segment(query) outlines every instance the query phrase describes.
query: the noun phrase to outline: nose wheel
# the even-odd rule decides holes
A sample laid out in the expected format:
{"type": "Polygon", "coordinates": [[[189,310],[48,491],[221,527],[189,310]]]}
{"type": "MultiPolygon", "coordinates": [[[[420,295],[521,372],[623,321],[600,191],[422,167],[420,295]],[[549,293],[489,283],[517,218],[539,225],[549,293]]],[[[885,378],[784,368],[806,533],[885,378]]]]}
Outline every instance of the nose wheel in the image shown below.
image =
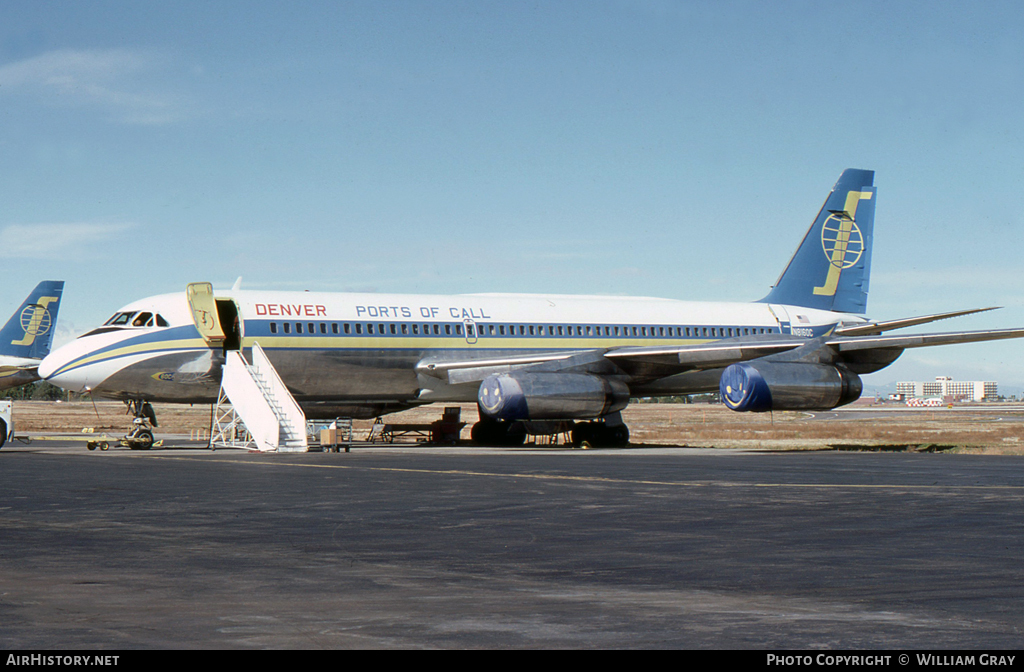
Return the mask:
{"type": "Polygon", "coordinates": [[[133,450],[149,450],[154,445],[154,439],[152,428],[158,426],[154,410],[150,404],[144,400],[128,400],[128,413],[133,415],[132,426],[123,441],[133,450]]]}

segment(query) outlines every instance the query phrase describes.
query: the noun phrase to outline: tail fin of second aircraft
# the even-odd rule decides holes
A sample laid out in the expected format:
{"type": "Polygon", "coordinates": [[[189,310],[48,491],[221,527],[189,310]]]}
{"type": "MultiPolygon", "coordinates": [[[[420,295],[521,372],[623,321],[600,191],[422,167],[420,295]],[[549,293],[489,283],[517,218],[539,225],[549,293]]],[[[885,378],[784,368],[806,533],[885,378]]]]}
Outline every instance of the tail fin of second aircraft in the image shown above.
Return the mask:
{"type": "Polygon", "coordinates": [[[842,174],[791,260],[771,291],[761,302],[790,305],[851,313],[866,312],[876,191],[873,185],[874,171],[847,169],[842,174]]]}
{"type": "Polygon", "coordinates": [[[64,285],[64,281],[44,281],[39,283],[0,331],[0,354],[18,357],[41,359],[49,353],[64,285]]]}

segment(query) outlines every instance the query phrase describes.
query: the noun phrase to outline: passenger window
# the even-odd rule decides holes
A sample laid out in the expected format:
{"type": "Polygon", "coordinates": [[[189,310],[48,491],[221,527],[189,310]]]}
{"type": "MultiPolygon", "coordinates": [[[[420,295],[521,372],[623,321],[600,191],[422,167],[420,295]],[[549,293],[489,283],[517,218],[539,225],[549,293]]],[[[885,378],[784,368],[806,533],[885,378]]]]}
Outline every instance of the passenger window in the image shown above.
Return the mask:
{"type": "Polygon", "coordinates": [[[314,323],[308,323],[308,333],[311,334],[315,334],[316,331],[314,323]]]}
{"type": "Polygon", "coordinates": [[[275,322],[271,322],[269,326],[270,328],[270,333],[275,334],[277,333],[277,323],[275,322]]]}
{"type": "Polygon", "coordinates": [[[404,324],[401,324],[401,332],[404,336],[405,335],[409,333],[408,326],[406,323],[402,323],[404,324]]]}
{"type": "Polygon", "coordinates": [[[393,336],[397,334],[396,325],[392,322],[389,326],[390,328],[390,332],[393,336]]]}
{"type": "Polygon", "coordinates": [[[338,323],[332,323],[332,333],[335,334],[339,334],[339,328],[338,323]]]}
{"type": "Polygon", "coordinates": [[[530,336],[534,336],[534,327],[535,326],[531,325],[529,327],[529,334],[530,336]]]}
{"type": "Polygon", "coordinates": [[[367,323],[366,328],[367,326],[367,334],[373,334],[374,332],[374,327],[372,323],[367,323]]]}
{"type": "Polygon", "coordinates": [[[382,335],[386,334],[385,326],[382,322],[378,324],[379,329],[378,333],[382,335]]]}
{"type": "Polygon", "coordinates": [[[449,324],[445,324],[445,334],[447,335],[451,335],[451,325],[449,324]]]}
{"type": "Polygon", "coordinates": [[[434,335],[440,335],[440,325],[434,323],[433,327],[433,331],[434,335]]]}
{"type": "Polygon", "coordinates": [[[284,323],[283,324],[283,330],[285,334],[287,334],[291,333],[291,324],[286,322],[284,323]]]}
{"type": "Polygon", "coordinates": [[[322,334],[326,334],[327,330],[326,323],[320,323],[320,333],[322,334]]]}
{"type": "Polygon", "coordinates": [[[414,335],[418,335],[419,333],[419,325],[414,323],[413,325],[412,323],[412,334],[414,335]]]}
{"type": "Polygon", "coordinates": [[[303,333],[303,327],[302,323],[295,323],[295,329],[297,334],[299,334],[303,333]]]}
{"type": "Polygon", "coordinates": [[[455,327],[455,331],[456,335],[462,335],[462,325],[460,324],[456,324],[455,327]]]}
{"type": "Polygon", "coordinates": [[[356,323],[355,326],[355,333],[358,335],[362,333],[362,324],[360,323],[356,323]]]}

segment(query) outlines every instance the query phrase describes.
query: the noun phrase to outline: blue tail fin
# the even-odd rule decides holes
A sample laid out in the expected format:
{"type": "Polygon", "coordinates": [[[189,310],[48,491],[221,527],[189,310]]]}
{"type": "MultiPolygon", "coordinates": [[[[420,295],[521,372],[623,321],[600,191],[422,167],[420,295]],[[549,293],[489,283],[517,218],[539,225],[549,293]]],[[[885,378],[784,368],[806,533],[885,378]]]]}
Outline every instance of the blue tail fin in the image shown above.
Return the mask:
{"type": "Polygon", "coordinates": [[[873,185],[874,171],[847,169],[842,174],[791,260],[770,293],[761,302],[790,305],[849,313],[866,312],[876,191],[873,185]]]}
{"type": "Polygon", "coordinates": [[[46,356],[49,352],[54,332],[61,297],[64,285],[64,281],[43,281],[37,285],[20,307],[11,317],[0,331],[0,355],[40,359],[46,356]]]}

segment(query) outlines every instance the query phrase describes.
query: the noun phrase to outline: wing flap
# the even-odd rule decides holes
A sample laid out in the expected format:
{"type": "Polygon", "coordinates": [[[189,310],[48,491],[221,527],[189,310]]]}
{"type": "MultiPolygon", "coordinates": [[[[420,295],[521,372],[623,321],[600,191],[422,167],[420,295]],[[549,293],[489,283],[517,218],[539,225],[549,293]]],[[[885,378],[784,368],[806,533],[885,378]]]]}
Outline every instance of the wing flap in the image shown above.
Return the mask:
{"type": "Polygon", "coordinates": [[[481,381],[490,375],[527,367],[571,360],[582,355],[593,354],[600,356],[601,351],[544,352],[528,355],[503,357],[503,358],[453,360],[449,361],[424,360],[417,364],[416,372],[446,381],[450,384],[456,384],[481,381]]]}
{"type": "Polygon", "coordinates": [[[660,347],[625,347],[612,350],[606,353],[605,357],[619,363],[629,362],[667,366],[683,370],[717,368],[741,361],[745,361],[792,350],[806,344],[806,339],[785,338],[759,341],[720,341],[709,344],[660,347]]]}

